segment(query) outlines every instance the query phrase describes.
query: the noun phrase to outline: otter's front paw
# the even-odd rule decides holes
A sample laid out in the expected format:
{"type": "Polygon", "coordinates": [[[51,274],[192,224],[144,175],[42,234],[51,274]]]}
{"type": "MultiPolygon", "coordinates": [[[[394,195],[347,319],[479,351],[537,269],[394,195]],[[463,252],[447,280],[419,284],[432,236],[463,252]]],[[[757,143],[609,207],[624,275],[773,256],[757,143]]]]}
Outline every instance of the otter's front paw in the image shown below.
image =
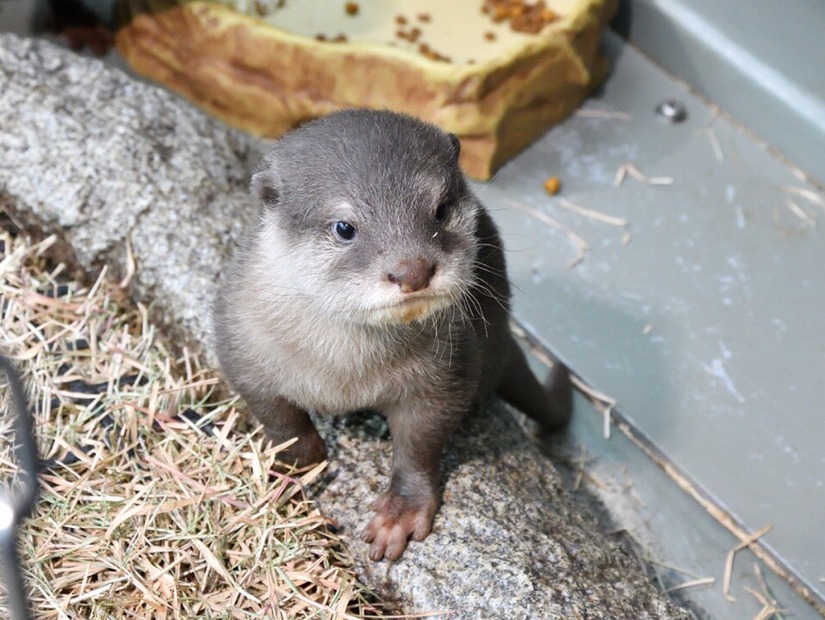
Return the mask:
{"type": "Polygon", "coordinates": [[[435,498],[405,497],[389,492],[379,497],[372,505],[375,515],[362,533],[362,541],[370,543],[369,558],[374,561],[379,561],[385,558],[391,561],[398,559],[405,549],[409,538],[421,542],[431,531],[437,502],[435,498]]]}
{"type": "Polygon", "coordinates": [[[276,456],[282,462],[301,468],[319,463],[327,459],[327,449],[324,441],[317,432],[311,432],[299,437],[297,441],[276,456]]]}

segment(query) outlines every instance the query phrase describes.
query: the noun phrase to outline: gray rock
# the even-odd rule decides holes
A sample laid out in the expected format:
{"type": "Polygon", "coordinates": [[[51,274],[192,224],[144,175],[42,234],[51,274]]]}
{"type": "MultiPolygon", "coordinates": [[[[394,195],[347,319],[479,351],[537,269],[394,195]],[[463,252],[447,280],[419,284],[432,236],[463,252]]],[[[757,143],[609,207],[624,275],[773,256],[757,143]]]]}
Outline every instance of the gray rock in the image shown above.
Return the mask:
{"type": "MultiPolygon", "coordinates": [[[[255,208],[247,197],[249,170],[257,163],[259,144],[203,115],[175,96],[42,42],[0,35],[0,196],[13,205],[17,216],[31,225],[58,234],[71,245],[81,267],[94,274],[107,264],[119,279],[134,270],[128,289],[134,300],[151,303],[176,336],[211,358],[208,314],[221,265],[255,208]]],[[[446,458],[444,500],[431,535],[423,543],[413,544],[397,564],[371,564],[357,535],[369,516],[368,502],[386,483],[391,461],[382,422],[356,415],[319,421],[331,449],[332,463],[328,483],[317,493],[322,509],[339,523],[357,561],[363,581],[404,602],[409,613],[452,609],[451,618],[684,618],[688,615],[657,593],[632,559],[608,539],[572,504],[551,464],[545,460],[502,404],[469,419],[450,444],[446,458]]]]}
{"type": "Polygon", "coordinates": [[[46,43],[4,35],[0,41],[0,191],[19,199],[21,217],[49,232],[57,232],[70,243],[82,268],[96,272],[106,263],[120,280],[134,264],[140,274],[132,280],[130,291],[137,300],[156,301],[162,320],[194,346],[207,342],[209,307],[222,260],[243,227],[243,218],[256,213],[248,198],[249,162],[259,158],[249,138],[196,113],[171,94],[137,81],[98,62],[79,58],[46,43]]]}

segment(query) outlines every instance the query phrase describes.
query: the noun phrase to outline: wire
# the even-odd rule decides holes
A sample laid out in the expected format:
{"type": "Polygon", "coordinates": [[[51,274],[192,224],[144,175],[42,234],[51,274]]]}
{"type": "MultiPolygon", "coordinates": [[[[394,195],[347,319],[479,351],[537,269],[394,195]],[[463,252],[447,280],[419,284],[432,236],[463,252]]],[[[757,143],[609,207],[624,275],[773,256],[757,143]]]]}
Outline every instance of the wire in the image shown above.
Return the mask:
{"type": "Polygon", "coordinates": [[[20,522],[31,514],[37,498],[40,463],[37,453],[32,417],[27,404],[21,380],[16,370],[9,360],[0,355],[0,366],[5,374],[12,394],[12,404],[9,408],[9,412],[14,412],[14,453],[20,467],[19,480],[9,485],[12,490],[7,494],[0,494],[0,566],[7,593],[11,620],[27,620],[31,618],[17,545],[17,532],[20,522]]]}

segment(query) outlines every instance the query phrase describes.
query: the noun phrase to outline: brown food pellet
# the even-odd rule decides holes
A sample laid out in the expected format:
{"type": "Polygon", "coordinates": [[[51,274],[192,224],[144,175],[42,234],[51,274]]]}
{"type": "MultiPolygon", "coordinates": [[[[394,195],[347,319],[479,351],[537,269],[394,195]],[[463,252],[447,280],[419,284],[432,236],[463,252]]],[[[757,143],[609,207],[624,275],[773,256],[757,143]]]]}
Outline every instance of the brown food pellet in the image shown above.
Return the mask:
{"type": "Polygon", "coordinates": [[[555,195],[560,191],[561,185],[559,178],[554,176],[547,179],[543,186],[546,192],[550,195],[555,195]]]}
{"type": "Polygon", "coordinates": [[[526,0],[485,0],[482,6],[482,13],[490,15],[493,22],[498,23],[508,21],[510,26],[513,31],[532,34],[537,34],[548,24],[558,19],[558,15],[548,8],[544,0],[531,3],[526,0]]]}
{"type": "Polygon", "coordinates": [[[435,61],[447,62],[451,62],[450,57],[441,54],[432,49],[427,43],[419,43],[418,50],[420,54],[429,59],[435,61]]]}
{"type": "Polygon", "coordinates": [[[402,15],[398,15],[395,19],[396,24],[401,25],[406,25],[408,23],[406,18],[402,15]]]}
{"type": "Polygon", "coordinates": [[[422,33],[421,29],[415,27],[410,31],[408,40],[411,42],[415,43],[419,38],[422,33]]]}
{"type": "Polygon", "coordinates": [[[332,42],[339,43],[347,42],[347,38],[346,35],[342,34],[338,34],[337,36],[332,39],[332,42]]]}
{"type": "Polygon", "coordinates": [[[354,16],[358,14],[359,10],[359,5],[355,2],[347,2],[345,5],[345,10],[346,14],[350,16],[354,16]]]}
{"type": "Polygon", "coordinates": [[[496,36],[494,32],[489,31],[484,33],[484,37],[486,41],[491,41],[491,42],[496,40],[496,36]]]}
{"type": "Polygon", "coordinates": [[[432,20],[430,14],[426,13],[422,13],[417,15],[418,19],[418,20],[422,22],[423,23],[428,23],[432,20]]]}
{"type": "Polygon", "coordinates": [[[322,34],[318,34],[315,36],[316,40],[323,42],[327,41],[327,39],[326,35],[322,34]]]}

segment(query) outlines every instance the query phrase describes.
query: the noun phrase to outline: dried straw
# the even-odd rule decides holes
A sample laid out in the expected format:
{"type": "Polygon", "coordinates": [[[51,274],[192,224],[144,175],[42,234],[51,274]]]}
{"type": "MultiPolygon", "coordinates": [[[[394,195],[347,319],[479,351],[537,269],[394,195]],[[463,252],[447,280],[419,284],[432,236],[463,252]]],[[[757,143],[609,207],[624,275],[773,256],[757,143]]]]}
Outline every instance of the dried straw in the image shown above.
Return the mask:
{"type": "Polygon", "coordinates": [[[543,212],[531,206],[509,199],[505,199],[504,202],[508,207],[517,209],[526,213],[540,222],[564,233],[567,237],[576,247],[576,255],[568,265],[571,270],[573,268],[583,260],[586,252],[589,248],[588,243],[579,235],[571,229],[543,212]]]}
{"type": "Polygon", "coordinates": [[[645,175],[634,165],[628,162],[619,167],[614,179],[614,186],[617,187],[621,186],[627,174],[640,182],[647,185],[671,185],[675,180],[671,177],[649,177],[645,175]]]}
{"type": "MultiPolygon", "coordinates": [[[[54,239],[32,244],[22,237],[0,230],[3,245],[0,263],[0,346],[22,372],[35,416],[40,453],[46,464],[36,513],[22,527],[20,541],[34,613],[37,618],[377,618],[395,611],[355,580],[351,562],[327,520],[305,494],[305,488],[321,475],[325,464],[308,470],[289,471],[276,461],[281,446],[270,446],[257,430],[247,432],[236,399],[219,399],[219,381],[200,366],[197,358],[187,351],[175,360],[152,325],[150,309],[128,305],[120,290],[102,277],[89,289],[67,277],[64,265],[50,265],[42,256],[54,239]]],[[[0,403],[6,413],[0,422],[0,479],[9,480],[16,470],[11,454],[8,390],[0,388],[0,403]]]]}

